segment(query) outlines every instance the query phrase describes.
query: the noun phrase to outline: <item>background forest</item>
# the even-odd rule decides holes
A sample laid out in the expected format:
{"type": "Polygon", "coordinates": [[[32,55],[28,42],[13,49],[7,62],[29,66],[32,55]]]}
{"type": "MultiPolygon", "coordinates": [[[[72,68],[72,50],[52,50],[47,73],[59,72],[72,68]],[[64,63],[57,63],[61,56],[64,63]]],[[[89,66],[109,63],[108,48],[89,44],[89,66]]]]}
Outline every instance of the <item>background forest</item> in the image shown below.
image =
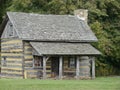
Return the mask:
{"type": "Polygon", "coordinates": [[[99,40],[99,42],[97,43],[92,43],[96,48],[102,52],[102,55],[97,57],[96,60],[96,75],[99,76],[116,75],[120,75],[120,0],[0,0],[0,23],[2,23],[2,21],[5,15],[6,11],[28,12],[33,12],[43,14],[70,14],[72,15],[75,9],[88,9],[89,12],[88,23],[91,27],[91,28],[96,35],[99,40]]]}

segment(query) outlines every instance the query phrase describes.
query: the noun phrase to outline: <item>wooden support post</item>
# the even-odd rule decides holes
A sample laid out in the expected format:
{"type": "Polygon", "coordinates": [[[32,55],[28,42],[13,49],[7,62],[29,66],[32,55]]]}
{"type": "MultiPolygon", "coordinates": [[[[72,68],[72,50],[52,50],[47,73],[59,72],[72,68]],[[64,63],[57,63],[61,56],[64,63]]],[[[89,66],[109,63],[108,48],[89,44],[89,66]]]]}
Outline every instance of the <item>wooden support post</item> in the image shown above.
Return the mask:
{"type": "Polygon", "coordinates": [[[28,72],[24,71],[24,79],[27,79],[27,73],[28,72]]]}
{"type": "Polygon", "coordinates": [[[62,79],[62,67],[63,57],[61,55],[59,58],[59,79],[62,79]]]}
{"type": "Polygon", "coordinates": [[[95,61],[94,57],[91,57],[92,67],[92,79],[95,79],[95,61]]]}
{"type": "Polygon", "coordinates": [[[80,73],[80,67],[79,56],[77,56],[76,65],[76,79],[79,79],[80,73]]]}
{"type": "Polygon", "coordinates": [[[46,58],[47,57],[43,56],[43,79],[46,79],[46,58]]]}

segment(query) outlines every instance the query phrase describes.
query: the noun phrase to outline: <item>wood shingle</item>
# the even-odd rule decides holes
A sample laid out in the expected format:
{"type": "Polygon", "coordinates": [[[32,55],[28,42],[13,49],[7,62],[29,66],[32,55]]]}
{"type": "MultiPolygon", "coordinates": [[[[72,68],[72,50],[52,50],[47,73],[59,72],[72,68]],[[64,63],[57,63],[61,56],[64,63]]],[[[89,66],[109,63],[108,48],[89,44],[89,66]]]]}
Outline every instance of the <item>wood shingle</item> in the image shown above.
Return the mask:
{"type": "Polygon", "coordinates": [[[85,42],[93,42],[98,40],[90,28],[87,24],[87,23],[79,19],[75,16],[69,15],[48,15],[34,14],[30,13],[14,12],[8,12],[7,14],[11,22],[17,31],[20,38],[24,40],[34,40],[51,41],[62,41],[85,42]]]}

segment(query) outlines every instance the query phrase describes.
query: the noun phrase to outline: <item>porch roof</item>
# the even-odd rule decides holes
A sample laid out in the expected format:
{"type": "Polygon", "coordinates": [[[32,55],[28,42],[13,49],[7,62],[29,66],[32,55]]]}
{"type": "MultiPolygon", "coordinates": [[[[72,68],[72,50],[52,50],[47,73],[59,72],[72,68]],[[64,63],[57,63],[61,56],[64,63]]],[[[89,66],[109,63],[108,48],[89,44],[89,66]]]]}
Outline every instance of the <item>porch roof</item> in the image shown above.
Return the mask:
{"type": "Polygon", "coordinates": [[[61,43],[47,42],[30,42],[30,43],[32,46],[36,51],[39,55],[97,55],[101,54],[99,51],[89,44],[81,43],[61,43]]]}

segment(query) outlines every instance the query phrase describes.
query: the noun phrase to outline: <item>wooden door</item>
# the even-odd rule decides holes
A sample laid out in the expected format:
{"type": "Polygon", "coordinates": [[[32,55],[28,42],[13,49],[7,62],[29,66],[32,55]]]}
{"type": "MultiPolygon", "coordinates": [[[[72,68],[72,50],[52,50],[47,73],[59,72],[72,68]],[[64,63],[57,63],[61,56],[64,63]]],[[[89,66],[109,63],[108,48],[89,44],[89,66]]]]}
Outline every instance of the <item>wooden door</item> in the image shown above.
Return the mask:
{"type": "Polygon", "coordinates": [[[52,64],[51,62],[52,68],[51,72],[52,70],[52,77],[55,77],[59,75],[59,57],[52,57],[51,60],[52,64]]]}

